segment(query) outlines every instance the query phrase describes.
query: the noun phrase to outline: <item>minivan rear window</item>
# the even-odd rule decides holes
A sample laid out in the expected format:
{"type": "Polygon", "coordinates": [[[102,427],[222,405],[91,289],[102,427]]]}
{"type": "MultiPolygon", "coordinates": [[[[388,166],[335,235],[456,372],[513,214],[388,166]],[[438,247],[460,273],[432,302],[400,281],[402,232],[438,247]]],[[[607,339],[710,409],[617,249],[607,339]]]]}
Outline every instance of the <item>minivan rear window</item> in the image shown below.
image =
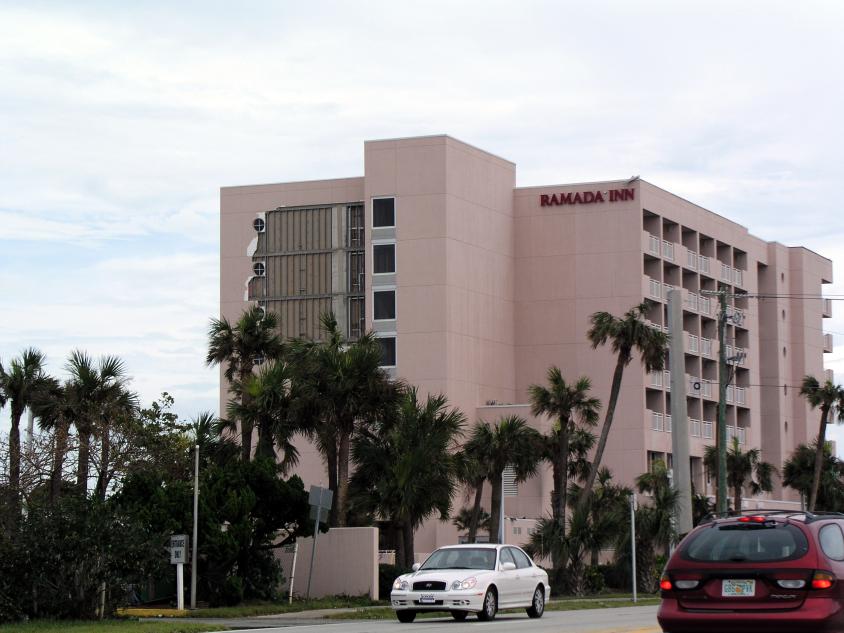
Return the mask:
{"type": "Polygon", "coordinates": [[[688,560],[703,562],[769,562],[791,560],[801,557],[808,552],[808,542],[802,531],[795,526],[786,524],[766,525],[747,525],[725,524],[702,530],[690,536],[690,540],[683,549],[682,557],[688,560]]]}

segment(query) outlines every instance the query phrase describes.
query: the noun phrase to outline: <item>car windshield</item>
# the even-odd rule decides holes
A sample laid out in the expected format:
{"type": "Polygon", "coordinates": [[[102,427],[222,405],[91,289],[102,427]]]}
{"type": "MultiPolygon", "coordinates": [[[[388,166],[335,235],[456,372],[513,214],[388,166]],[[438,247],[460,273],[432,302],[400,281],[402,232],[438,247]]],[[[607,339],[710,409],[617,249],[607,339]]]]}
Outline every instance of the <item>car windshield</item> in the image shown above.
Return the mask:
{"type": "Polygon", "coordinates": [[[780,523],[771,525],[726,524],[703,530],[691,535],[691,539],[684,549],[682,557],[690,560],[704,562],[773,562],[799,558],[808,552],[808,542],[802,531],[795,526],[780,523]]]}
{"type": "Polygon", "coordinates": [[[427,560],[421,565],[420,569],[467,569],[490,570],[495,569],[496,551],[492,548],[482,548],[448,548],[440,549],[431,554],[427,560]]]}

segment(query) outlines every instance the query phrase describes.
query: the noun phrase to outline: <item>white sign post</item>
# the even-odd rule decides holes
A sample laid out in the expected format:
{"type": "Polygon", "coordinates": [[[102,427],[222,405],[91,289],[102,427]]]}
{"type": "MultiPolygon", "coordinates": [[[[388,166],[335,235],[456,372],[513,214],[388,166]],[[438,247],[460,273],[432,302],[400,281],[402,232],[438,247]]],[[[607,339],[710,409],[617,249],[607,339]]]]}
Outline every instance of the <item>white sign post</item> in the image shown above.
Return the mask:
{"type": "Polygon", "coordinates": [[[186,557],[188,545],[188,539],[187,535],[172,535],[170,539],[170,563],[176,565],[176,583],[177,605],[177,610],[184,610],[184,564],[186,561],[186,557]]]}

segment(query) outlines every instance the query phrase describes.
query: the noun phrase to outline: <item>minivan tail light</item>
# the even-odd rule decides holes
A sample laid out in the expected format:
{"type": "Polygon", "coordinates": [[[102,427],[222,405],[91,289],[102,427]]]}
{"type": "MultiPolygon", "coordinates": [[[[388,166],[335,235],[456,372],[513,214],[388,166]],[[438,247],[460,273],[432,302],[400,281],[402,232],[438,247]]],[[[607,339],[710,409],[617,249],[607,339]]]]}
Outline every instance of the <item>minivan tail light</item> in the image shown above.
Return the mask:
{"type": "Polygon", "coordinates": [[[671,580],[667,576],[663,576],[660,581],[660,589],[663,591],[671,591],[673,588],[671,580]]]}
{"type": "Polygon", "coordinates": [[[812,589],[829,589],[834,583],[835,577],[831,572],[819,570],[814,572],[814,574],[811,583],[812,589]]]}

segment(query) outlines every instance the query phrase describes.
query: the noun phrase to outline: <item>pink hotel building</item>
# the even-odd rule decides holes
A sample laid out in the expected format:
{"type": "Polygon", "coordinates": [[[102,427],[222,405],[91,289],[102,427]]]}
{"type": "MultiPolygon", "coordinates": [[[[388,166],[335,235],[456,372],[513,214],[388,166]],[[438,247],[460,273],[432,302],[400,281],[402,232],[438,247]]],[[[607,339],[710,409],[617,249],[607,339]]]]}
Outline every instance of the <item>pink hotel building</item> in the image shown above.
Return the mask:
{"type": "MultiPolygon", "coordinates": [[[[795,447],[815,437],[819,418],[798,394],[801,378],[808,373],[824,380],[823,353],[832,351],[831,335],[823,334],[822,319],[830,316],[832,302],[815,298],[832,278],[831,261],[803,247],[790,247],[756,238],[742,226],[640,179],[517,188],[515,164],[445,135],[365,142],[363,177],[221,188],[221,314],[235,320],[246,306],[256,303],[279,314],[284,335],[319,337],[318,316],[332,309],[351,337],[371,328],[381,338],[387,370],[428,392],[442,392],[472,420],[494,421],[504,414],[519,413],[542,431],[551,421],[530,416],[528,386],[544,382],[548,366],[557,365],[569,381],[585,374],[593,380],[593,394],[606,403],[615,360],[609,349],[593,350],[586,339],[589,315],[600,310],[618,315],[647,298],[654,302],[648,319],[657,327],[666,327],[666,292],[673,287],[682,289],[692,481],[698,491],[715,492],[700,462],[705,446],[714,442],[718,386],[717,300],[705,294],[723,284],[752,296],[730,298],[727,338],[735,374],[727,393],[727,429],[747,448],[760,447],[763,458],[779,467],[795,447]]],[[[671,459],[670,393],[667,372],[649,375],[635,360],[627,370],[605,461],[619,481],[629,484],[656,459],[671,459]]],[[[527,483],[506,485],[507,541],[523,542],[534,519],[548,513],[552,480],[547,469],[527,483]]],[[[458,538],[452,524],[433,521],[417,534],[416,546],[422,553],[458,538]]],[[[326,484],[323,464],[312,447],[304,447],[300,472],[307,484],[326,484]]],[[[758,501],[800,504],[792,491],[779,487],[758,501]]],[[[222,386],[221,405],[228,399],[222,386]]]]}

